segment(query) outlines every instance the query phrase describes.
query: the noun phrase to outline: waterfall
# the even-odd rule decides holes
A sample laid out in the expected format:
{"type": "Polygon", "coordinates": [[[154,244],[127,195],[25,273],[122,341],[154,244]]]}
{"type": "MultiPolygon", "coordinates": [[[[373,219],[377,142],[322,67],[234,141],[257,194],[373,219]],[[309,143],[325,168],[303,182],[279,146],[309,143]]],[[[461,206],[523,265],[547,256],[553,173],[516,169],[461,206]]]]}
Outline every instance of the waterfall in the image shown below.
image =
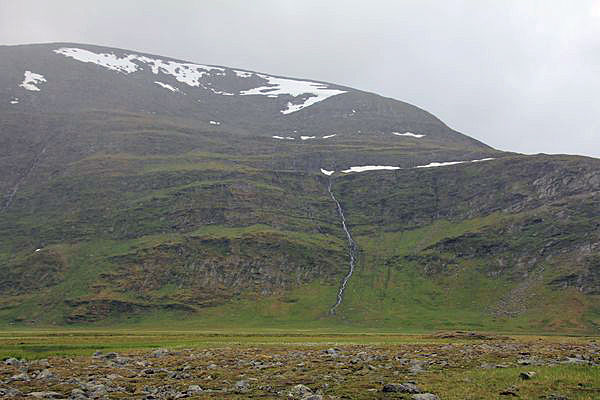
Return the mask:
{"type": "Polygon", "coordinates": [[[348,249],[350,261],[349,262],[349,269],[347,274],[346,274],[341,282],[339,290],[338,290],[336,303],[330,308],[330,314],[334,315],[337,308],[342,302],[346,286],[354,271],[356,262],[358,248],[352,237],[350,232],[346,224],[345,216],[342,208],[332,191],[332,182],[330,178],[328,186],[328,191],[332,200],[335,202],[338,214],[341,220],[341,224],[347,238],[349,249],[348,249]]]}

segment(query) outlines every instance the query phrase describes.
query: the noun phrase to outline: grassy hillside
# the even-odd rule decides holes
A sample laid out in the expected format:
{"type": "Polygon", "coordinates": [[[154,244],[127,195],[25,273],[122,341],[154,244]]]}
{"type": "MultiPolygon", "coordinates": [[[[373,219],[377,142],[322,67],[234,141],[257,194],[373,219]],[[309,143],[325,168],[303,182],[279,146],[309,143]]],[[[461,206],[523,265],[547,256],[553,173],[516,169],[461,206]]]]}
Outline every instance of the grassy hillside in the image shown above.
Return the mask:
{"type": "Polygon", "coordinates": [[[600,239],[599,161],[580,157],[520,156],[491,152],[498,160],[427,169],[408,169],[333,176],[333,190],[340,201],[360,251],[359,264],[337,315],[328,315],[341,278],[347,271],[347,245],[336,210],[327,191],[328,179],[318,171],[321,166],[338,170],[330,159],[339,163],[346,155],[358,166],[372,154],[402,161],[408,167],[434,160],[451,160],[453,152],[463,151],[412,140],[388,146],[359,137],[324,143],[281,143],[263,138],[243,137],[217,127],[191,127],[189,121],[124,114],[92,114],[80,132],[69,117],[69,128],[40,143],[53,157],[41,157],[0,219],[0,320],[12,326],[127,326],[131,325],[261,329],[266,328],[377,329],[413,331],[447,328],[472,328],[511,331],[593,332],[598,330],[600,282],[597,252],[600,239]]]}

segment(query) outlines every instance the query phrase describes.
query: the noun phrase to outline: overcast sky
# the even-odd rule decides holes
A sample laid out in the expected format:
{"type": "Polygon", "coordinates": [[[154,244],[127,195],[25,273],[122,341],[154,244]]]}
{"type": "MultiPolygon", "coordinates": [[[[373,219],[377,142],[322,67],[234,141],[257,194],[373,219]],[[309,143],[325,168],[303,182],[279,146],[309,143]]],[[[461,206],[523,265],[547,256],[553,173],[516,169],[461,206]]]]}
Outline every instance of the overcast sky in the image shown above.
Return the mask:
{"type": "Polygon", "coordinates": [[[282,75],[334,82],[406,101],[430,111],[453,128],[501,149],[529,153],[570,153],[600,157],[600,0],[385,0],[196,0],[192,1],[74,0],[0,0],[0,45],[61,41],[90,43],[142,51],[209,64],[225,65],[282,75]]]}

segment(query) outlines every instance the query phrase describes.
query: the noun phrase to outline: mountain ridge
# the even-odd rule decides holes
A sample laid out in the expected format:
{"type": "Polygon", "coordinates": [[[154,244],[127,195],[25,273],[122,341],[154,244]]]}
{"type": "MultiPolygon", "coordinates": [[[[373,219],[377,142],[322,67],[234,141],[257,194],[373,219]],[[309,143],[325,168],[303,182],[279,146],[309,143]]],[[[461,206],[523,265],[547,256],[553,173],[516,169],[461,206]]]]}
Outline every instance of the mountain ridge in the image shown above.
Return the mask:
{"type": "MultiPolygon", "coordinates": [[[[310,80],[305,82],[310,82],[324,84],[328,85],[337,89],[345,89],[346,93],[355,96],[367,96],[367,100],[373,97],[376,101],[381,102],[383,107],[391,107],[388,105],[384,105],[389,103],[390,101],[398,107],[402,108],[407,110],[401,112],[410,112],[414,113],[421,114],[426,117],[426,119],[432,121],[426,123],[431,124],[436,124],[440,126],[437,130],[441,129],[450,132],[454,132],[433,115],[425,111],[404,102],[400,102],[400,101],[382,97],[372,93],[361,91],[347,87],[338,85],[334,85],[329,83],[310,80]]],[[[48,65],[47,68],[52,64],[48,61],[51,60],[55,63],[62,61],[62,65],[63,64],[72,69],[77,68],[78,70],[82,70],[76,65],[68,65],[67,60],[51,59],[49,52],[54,52],[61,48],[62,48],[62,44],[54,44],[50,45],[34,45],[33,47],[29,46],[23,46],[22,50],[26,52],[34,50],[40,50],[43,54],[41,55],[45,58],[48,65]]],[[[124,58],[126,54],[133,54],[133,53],[122,50],[113,49],[94,46],[90,46],[89,48],[94,49],[101,52],[107,52],[103,54],[113,54],[117,51],[121,51],[121,54],[124,58]]],[[[230,73],[232,71],[236,71],[236,70],[228,67],[224,67],[210,66],[210,68],[223,68],[227,69],[226,73],[230,73]]],[[[293,121],[296,117],[292,112],[289,117],[292,117],[292,123],[296,122],[301,124],[307,122],[302,120],[299,122],[293,121]]],[[[301,80],[294,78],[289,78],[281,77],[281,78],[295,82],[301,82],[301,80]]],[[[260,77],[260,75],[269,77],[267,76],[275,77],[275,76],[259,73],[251,72],[252,74],[260,77]]],[[[16,78],[12,78],[14,82],[17,78],[17,76],[20,72],[22,74],[24,72],[16,70],[14,73],[16,78]]],[[[167,58],[163,57],[164,59],[173,61],[174,62],[181,63],[180,61],[172,58],[167,58]]],[[[393,124],[393,120],[386,124],[389,126],[384,129],[391,130],[390,124],[394,125],[393,124]]],[[[351,108],[350,104],[343,107],[348,108],[347,112],[350,112],[351,108]]],[[[158,56],[142,54],[142,57],[152,56],[153,58],[158,56]]],[[[210,101],[220,100],[225,100],[223,98],[219,99],[220,98],[214,98],[210,101]]],[[[284,101],[289,99],[294,100],[294,98],[289,96],[284,99],[284,101]]],[[[260,99],[254,98],[253,101],[264,100],[264,98],[260,99]]],[[[335,99],[335,95],[328,101],[330,102],[335,99]]],[[[325,125],[322,120],[319,120],[318,123],[325,125]]],[[[239,102],[238,96],[226,96],[229,97],[235,97],[239,102]]],[[[393,114],[385,118],[394,118],[393,114]]],[[[224,105],[221,101],[221,104],[218,104],[220,108],[224,105]]],[[[162,73],[158,72],[160,73],[153,75],[155,76],[162,75],[162,73]]],[[[481,146],[488,147],[478,142],[476,142],[481,146]]],[[[245,87],[237,85],[237,87],[242,89],[245,87]]],[[[11,86],[5,83],[5,87],[9,87],[11,86]]],[[[189,90],[193,90],[193,87],[188,87],[189,90]]],[[[123,104],[119,104],[120,108],[124,106],[123,104]]],[[[383,127],[377,129],[380,131],[384,128],[383,127]]],[[[111,78],[120,78],[118,77],[112,76],[111,78]]],[[[353,104],[358,110],[358,107],[356,107],[356,103],[353,104]]],[[[152,60],[162,59],[160,58],[156,58],[152,60]]],[[[313,125],[310,129],[315,129],[313,125]]],[[[201,82],[195,82],[195,83],[201,84],[201,82]]],[[[213,110],[209,112],[218,112],[213,110]]],[[[172,77],[167,76],[170,80],[172,77]]],[[[98,101],[98,99],[94,99],[94,101],[98,101]]],[[[360,131],[360,127],[356,130],[360,131]]],[[[472,141],[475,139],[467,139],[472,141]]],[[[384,112],[388,112],[384,109],[383,110],[384,112]]],[[[329,114],[330,119],[332,114],[329,114]]],[[[253,76],[249,78],[254,79],[253,76]]],[[[209,84],[215,82],[208,82],[209,84]]],[[[267,94],[265,98],[269,97],[267,94]]],[[[136,65],[133,62],[132,65],[136,65]]],[[[158,93],[155,90],[154,93],[158,93]]],[[[71,103],[70,106],[74,106],[71,103]]],[[[324,128],[325,130],[330,128],[324,128]]],[[[202,65],[200,64],[194,64],[197,65],[202,65]]],[[[10,49],[15,49],[11,47],[10,49]]],[[[280,78],[279,76],[275,78],[280,78]]],[[[46,87],[48,84],[46,82],[46,87]]],[[[137,109],[133,111],[138,111],[137,109]]],[[[335,129],[334,127],[330,129],[335,129]]],[[[362,100],[358,100],[359,102],[362,100]]],[[[189,108],[189,104],[187,107],[189,108]]],[[[100,70],[97,71],[100,72],[100,70]]]]}
{"type": "Polygon", "coordinates": [[[533,331],[596,332],[600,324],[598,262],[595,252],[600,248],[600,160],[575,156],[522,155],[497,150],[451,129],[430,113],[403,102],[334,84],[308,81],[287,91],[263,73],[241,78],[227,66],[215,76],[162,63],[169,58],[122,50],[92,47],[110,59],[134,72],[127,74],[55,53],[60,43],[18,48],[0,46],[0,192],[3,196],[0,224],[0,321],[18,326],[168,324],[176,326],[322,328],[427,330],[445,328],[533,331]],[[356,245],[356,265],[335,315],[328,314],[349,267],[348,242],[333,198],[337,200],[356,245]],[[347,91],[310,104],[312,82],[347,91]]]}

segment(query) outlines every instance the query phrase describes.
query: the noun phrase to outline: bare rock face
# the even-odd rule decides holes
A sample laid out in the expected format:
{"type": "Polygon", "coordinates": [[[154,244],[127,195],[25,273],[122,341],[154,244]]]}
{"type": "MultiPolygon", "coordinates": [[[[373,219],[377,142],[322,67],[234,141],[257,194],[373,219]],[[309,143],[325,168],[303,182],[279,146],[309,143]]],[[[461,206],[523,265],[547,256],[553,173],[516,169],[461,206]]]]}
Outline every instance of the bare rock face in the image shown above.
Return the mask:
{"type": "Polygon", "coordinates": [[[580,272],[575,272],[558,277],[549,282],[550,285],[558,289],[566,289],[570,287],[576,288],[580,292],[587,294],[594,295],[600,294],[600,256],[596,255],[591,255],[586,257],[580,272]]]}
{"type": "Polygon", "coordinates": [[[547,199],[566,195],[564,194],[573,195],[586,192],[600,190],[600,171],[572,170],[562,170],[558,169],[535,180],[533,184],[540,198],[547,199]]]}

